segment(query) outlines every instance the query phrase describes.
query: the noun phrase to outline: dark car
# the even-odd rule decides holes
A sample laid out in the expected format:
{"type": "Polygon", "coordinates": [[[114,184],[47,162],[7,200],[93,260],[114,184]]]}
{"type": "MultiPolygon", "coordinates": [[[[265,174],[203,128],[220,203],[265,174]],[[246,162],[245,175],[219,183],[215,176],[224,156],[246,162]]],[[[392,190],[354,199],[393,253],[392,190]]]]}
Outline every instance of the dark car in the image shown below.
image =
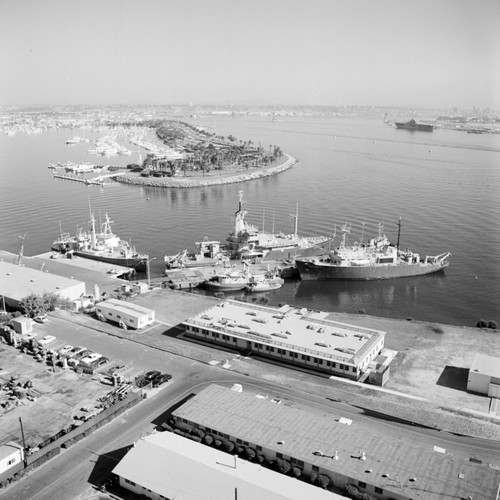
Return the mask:
{"type": "Polygon", "coordinates": [[[154,378],[161,374],[162,373],[156,370],[154,370],[146,373],[138,379],[136,383],[139,388],[144,387],[150,384],[154,378]]]}
{"type": "Polygon", "coordinates": [[[96,366],[101,366],[109,362],[109,359],[103,356],[101,357],[92,363],[92,365],[98,367],[96,366]]]}
{"type": "Polygon", "coordinates": [[[153,387],[158,387],[164,383],[167,382],[172,379],[172,375],[165,373],[161,373],[152,380],[153,387]]]}

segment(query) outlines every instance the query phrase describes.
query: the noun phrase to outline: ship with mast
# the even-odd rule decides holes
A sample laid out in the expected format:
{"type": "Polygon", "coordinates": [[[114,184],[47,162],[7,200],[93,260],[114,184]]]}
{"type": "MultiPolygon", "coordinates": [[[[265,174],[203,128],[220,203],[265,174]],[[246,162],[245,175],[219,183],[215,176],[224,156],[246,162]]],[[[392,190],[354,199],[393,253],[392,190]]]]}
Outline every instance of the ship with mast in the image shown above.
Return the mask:
{"type": "Polygon", "coordinates": [[[260,231],[258,227],[250,224],[245,219],[247,211],[243,206],[243,191],[239,191],[239,200],[238,209],[235,213],[233,230],[229,234],[225,242],[205,240],[197,243],[197,252],[193,253],[185,251],[173,256],[165,256],[164,261],[166,269],[181,267],[201,267],[209,265],[217,265],[228,260],[238,260],[244,262],[291,261],[298,256],[317,254],[321,253],[326,248],[322,245],[329,241],[329,237],[323,236],[303,237],[298,235],[298,204],[294,216],[294,232],[290,234],[279,233],[271,232],[260,231]]]}
{"type": "Polygon", "coordinates": [[[400,250],[401,217],[398,224],[398,239],[396,245],[391,244],[383,231],[383,227],[380,223],[378,235],[371,239],[368,244],[358,243],[348,245],[345,238],[350,232],[350,228],[346,223],[342,228],[342,237],[339,247],[323,255],[297,258],[295,263],[302,280],[375,280],[416,276],[439,272],[448,267],[451,253],[445,252],[439,255],[422,257],[418,254],[408,249],[400,250]]]}
{"type": "Polygon", "coordinates": [[[104,222],[102,222],[100,231],[96,231],[96,221],[93,212],[90,211],[89,230],[78,229],[75,236],[72,236],[68,233],[63,233],[60,226],[60,237],[54,241],[51,248],[55,251],[71,256],[76,256],[121,266],[132,268],[139,271],[146,269],[147,263],[149,256],[146,254],[137,252],[133,246],[128,242],[121,239],[111,231],[111,225],[113,222],[106,213],[104,222]]]}

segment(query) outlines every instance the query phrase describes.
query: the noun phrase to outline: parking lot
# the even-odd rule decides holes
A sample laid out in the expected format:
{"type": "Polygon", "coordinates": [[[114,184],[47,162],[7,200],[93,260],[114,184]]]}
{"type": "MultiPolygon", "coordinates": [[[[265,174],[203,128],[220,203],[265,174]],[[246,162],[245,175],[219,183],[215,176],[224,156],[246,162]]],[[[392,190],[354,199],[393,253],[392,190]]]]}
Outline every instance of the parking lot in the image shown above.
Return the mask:
{"type": "MultiPolygon", "coordinates": [[[[19,419],[21,418],[27,446],[34,448],[78,420],[85,420],[95,412],[99,405],[98,401],[115,388],[119,382],[128,382],[138,391],[164,387],[173,377],[162,369],[148,370],[148,365],[137,366],[133,361],[134,356],[118,340],[106,337],[100,338],[91,329],[50,316],[47,321],[34,324],[32,333],[16,335],[17,347],[4,343],[0,344],[0,416],[2,423],[0,427],[0,441],[5,442],[12,440],[21,442],[22,437],[19,419]],[[120,356],[120,352],[127,351],[126,362],[120,356]]],[[[140,351],[141,347],[132,345],[132,350],[140,351]]]]}

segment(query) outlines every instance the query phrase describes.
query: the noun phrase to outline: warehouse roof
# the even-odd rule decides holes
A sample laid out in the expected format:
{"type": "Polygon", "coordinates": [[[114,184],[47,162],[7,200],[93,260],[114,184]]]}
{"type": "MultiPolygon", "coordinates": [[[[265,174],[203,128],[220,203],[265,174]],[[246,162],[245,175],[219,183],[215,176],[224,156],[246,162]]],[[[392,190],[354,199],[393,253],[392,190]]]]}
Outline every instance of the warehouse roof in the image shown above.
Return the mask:
{"type": "Polygon", "coordinates": [[[0,289],[2,294],[14,300],[19,301],[30,294],[42,295],[44,292],[57,293],[76,286],[84,286],[83,282],[74,279],[63,277],[49,273],[0,260],[0,289]]]}
{"type": "Polygon", "coordinates": [[[436,500],[444,497],[465,498],[469,495],[474,498],[494,498],[500,481],[500,470],[496,465],[481,464],[481,461],[448,453],[433,445],[433,440],[422,435],[417,438],[407,431],[396,433],[389,431],[382,435],[361,421],[347,422],[324,410],[318,411],[286,401],[264,399],[245,392],[238,392],[212,384],[173,412],[174,417],[184,419],[249,443],[281,453],[284,457],[296,459],[357,480],[372,484],[387,491],[398,492],[416,500],[436,500]],[[339,459],[331,460],[336,454],[339,459]],[[365,460],[360,459],[365,452],[365,460]]]}
{"type": "Polygon", "coordinates": [[[348,363],[356,364],[385,336],[385,332],[341,323],[326,319],[329,313],[293,307],[286,305],[279,309],[229,300],[186,320],[183,324],[214,330],[256,342],[273,345],[327,359],[348,363]]]}
{"type": "Polygon", "coordinates": [[[301,500],[313,497],[318,500],[333,500],[345,498],[330,492],[272,471],[218,450],[169,432],[154,434],[140,439],[114,469],[114,473],[167,498],[182,500],[234,500],[236,491],[238,499],[245,500],[263,499],[270,500],[301,500]]]}

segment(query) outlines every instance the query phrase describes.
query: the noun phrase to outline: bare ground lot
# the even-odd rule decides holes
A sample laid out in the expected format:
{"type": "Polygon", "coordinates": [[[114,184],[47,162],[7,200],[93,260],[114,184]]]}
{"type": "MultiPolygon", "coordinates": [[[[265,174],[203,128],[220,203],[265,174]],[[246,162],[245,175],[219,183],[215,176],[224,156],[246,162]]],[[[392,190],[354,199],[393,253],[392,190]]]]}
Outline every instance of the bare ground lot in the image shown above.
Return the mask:
{"type": "Polygon", "coordinates": [[[92,407],[98,397],[102,396],[108,392],[110,387],[104,385],[88,376],[77,375],[74,371],[51,367],[44,362],[37,362],[33,356],[21,353],[17,348],[0,343],[0,382],[2,386],[14,376],[23,384],[28,380],[32,382],[35,395],[35,401],[30,401],[26,396],[21,399],[11,398],[5,390],[0,391],[0,403],[8,403],[8,408],[0,407],[0,442],[6,442],[12,440],[19,441],[21,436],[19,419],[21,416],[27,445],[37,445],[74,422],[73,416],[81,413],[80,408],[88,406],[92,407]]]}
{"type": "Polygon", "coordinates": [[[331,313],[330,318],[387,332],[385,342],[387,348],[399,351],[391,366],[391,376],[385,388],[428,399],[438,405],[487,413],[491,400],[486,396],[467,392],[468,369],[477,353],[492,355],[500,353],[500,332],[492,330],[434,324],[423,322],[398,320],[361,315],[354,315],[331,313]]]}

